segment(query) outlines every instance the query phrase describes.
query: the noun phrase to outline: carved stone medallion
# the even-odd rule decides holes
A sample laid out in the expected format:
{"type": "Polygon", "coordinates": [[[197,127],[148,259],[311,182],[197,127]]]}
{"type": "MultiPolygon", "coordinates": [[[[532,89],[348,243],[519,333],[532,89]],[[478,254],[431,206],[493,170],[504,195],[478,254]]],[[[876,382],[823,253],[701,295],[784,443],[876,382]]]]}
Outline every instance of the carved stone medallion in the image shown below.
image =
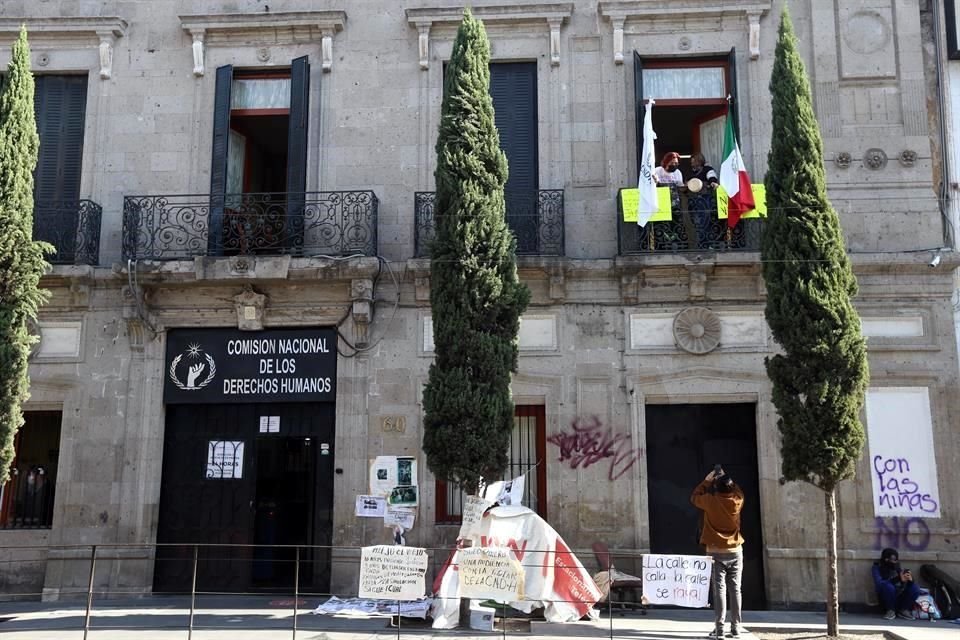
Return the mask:
{"type": "Polygon", "coordinates": [[[720,342],[721,328],[719,317],[711,310],[701,307],[688,307],[677,314],[674,319],[673,330],[676,343],[682,350],[695,354],[706,354],[717,348],[720,342]]]}

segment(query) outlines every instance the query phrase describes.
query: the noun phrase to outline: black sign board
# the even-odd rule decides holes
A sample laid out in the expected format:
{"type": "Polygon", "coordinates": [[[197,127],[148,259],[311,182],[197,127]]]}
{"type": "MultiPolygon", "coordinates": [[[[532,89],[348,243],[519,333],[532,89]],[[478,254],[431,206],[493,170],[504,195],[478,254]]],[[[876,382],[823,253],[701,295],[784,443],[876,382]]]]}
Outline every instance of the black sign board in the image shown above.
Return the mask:
{"type": "Polygon", "coordinates": [[[282,329],[251,332],[227,329],[172,330],[167,332],[167,344],[164,374],[164,402],[174,404],[197,403],[312,402],[334,402],[336,394],[337,335],[333,328],[306,328],[302,329],[282,329]]]}

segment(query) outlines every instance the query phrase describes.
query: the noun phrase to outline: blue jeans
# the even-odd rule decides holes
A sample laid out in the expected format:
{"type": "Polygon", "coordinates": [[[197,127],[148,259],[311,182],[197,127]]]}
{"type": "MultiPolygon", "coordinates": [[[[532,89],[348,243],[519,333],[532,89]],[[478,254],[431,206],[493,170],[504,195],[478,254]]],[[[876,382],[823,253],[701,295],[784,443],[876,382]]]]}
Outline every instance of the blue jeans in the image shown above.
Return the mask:
{"type": "Polygon", "coordinates": [[[907,610],[912,610],[915,602],[920,593],[920,588],[912,581],[905,584],[902,591],[898,594],[895,585],[889,582],[884,582],[877,585],[877,595],[884,610],[892,610],[896,611],[907,610]]]}
{"type": "Polygon", "coordinates": [[[714,558],[712,579],[715,619],[716,629],[722,629],[726,618],[727,600],[727,590],[728,584],[730,591],[730,616],[731,628],[739,628],[741,621],[741,577],[743,565],[743,558],[742,547],[733,553],[709,553],[714,558]]]}

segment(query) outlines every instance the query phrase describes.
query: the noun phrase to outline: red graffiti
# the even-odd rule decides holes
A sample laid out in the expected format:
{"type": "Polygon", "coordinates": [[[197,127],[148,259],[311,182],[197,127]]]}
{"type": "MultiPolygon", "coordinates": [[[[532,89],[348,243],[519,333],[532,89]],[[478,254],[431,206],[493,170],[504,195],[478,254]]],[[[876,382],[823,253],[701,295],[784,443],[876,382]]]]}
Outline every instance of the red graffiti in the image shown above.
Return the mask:
{"type": "Polygon", "coordinates": [[[481,536],[480,543],[480,547],[507,547],[511,549],[518,561],[522,561],[526,552],[527,540],[523,540],[521,544],[515,539],[502,540],[494,537],[481,536]]]}
{"type": "Polygon", "coordinates": [[[559,462],[568,462],[571,469],[581,468],[585,469],[602,460],[610,459],[608,478],[612,481],[622,476],[635,464],[642,454],[642,450],[632,446],[630,434],[614,433],[610,427],[605,429],[597,416],[591,416],[588,420],[574,419],[571,425],[572,433],[563,431],[547,438],[548,442],[557,446],[560,450],[559,462]]]}

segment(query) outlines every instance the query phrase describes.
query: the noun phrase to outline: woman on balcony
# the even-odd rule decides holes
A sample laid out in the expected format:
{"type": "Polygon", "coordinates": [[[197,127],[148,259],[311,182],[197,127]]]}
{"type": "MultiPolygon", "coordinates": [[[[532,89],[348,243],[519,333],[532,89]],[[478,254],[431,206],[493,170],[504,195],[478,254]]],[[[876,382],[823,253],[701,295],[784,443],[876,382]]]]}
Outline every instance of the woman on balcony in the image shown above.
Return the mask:
{"type": "Polygon", "coordinates": [[[678,152],[669,152],[664,155],[660,166],[654,170],[654,178],[657,183],[662,186],[675,185],[679,186],[683,184],[683,178],[679,166],[680,158],[678,152]]]}
{"type": "Polygon", "coordinates": [[[688,185],[688,206],[692,220],[696,229],[697,241],[697,248],[702,250],[710,247],[711,226],[717,215],[716,210],[716,190],[719,185],[719,179],[714,168],[707,164],[702,153],[698,152],[691,156],[692,177],[688,185]]]}

